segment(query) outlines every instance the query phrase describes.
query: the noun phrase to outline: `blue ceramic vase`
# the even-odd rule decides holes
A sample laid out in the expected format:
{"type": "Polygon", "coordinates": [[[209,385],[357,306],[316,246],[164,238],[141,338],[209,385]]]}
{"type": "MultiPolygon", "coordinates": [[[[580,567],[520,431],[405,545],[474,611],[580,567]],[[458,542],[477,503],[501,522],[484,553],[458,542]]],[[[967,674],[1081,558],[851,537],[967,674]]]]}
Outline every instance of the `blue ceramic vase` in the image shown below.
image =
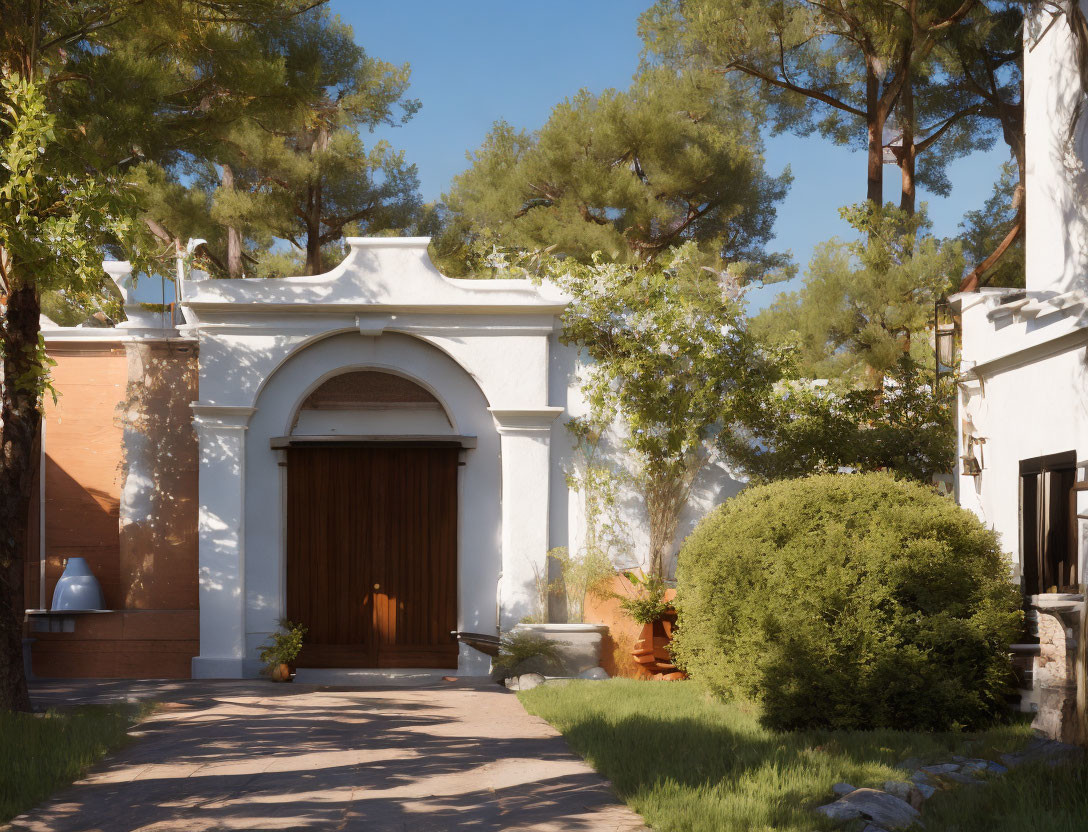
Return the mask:
{"type": "Polygon", "coordinates": [[[53,595],[52,611],[67,611],[100,610],[106,608],[101,588],[98,582],[84,558],[73,557],[68,559],[66,566],[57,584],[53,595]]]}

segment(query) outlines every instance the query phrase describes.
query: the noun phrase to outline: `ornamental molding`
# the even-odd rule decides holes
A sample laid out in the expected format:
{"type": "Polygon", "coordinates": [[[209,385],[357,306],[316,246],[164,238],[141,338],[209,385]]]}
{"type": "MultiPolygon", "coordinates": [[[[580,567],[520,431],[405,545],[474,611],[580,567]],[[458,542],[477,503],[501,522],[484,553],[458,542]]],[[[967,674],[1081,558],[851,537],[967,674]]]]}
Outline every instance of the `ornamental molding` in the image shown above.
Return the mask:
{"type": "Polygon", "coordinates": [[[193,402],[190,406],[194,414],[194,423],[198,428],[228,430],[246,430],[252,415],[256,412],[256,408],[245,406],[219,405],[210,403],[193,402]]]}

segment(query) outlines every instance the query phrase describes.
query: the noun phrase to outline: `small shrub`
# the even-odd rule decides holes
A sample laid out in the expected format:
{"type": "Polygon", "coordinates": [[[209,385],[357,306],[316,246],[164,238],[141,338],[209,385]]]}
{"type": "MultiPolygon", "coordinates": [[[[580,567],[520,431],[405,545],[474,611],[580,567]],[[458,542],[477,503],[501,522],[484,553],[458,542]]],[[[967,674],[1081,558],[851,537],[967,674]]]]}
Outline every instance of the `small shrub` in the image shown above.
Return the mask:
{"type": "Polygon", "coordinates": [[[679,631],[671,649],[688,673],[722,695],[759,701],[767,727],[782,729],[817,727],[949,730],[985,727],[1005,714],[1010,670],[1008,648],[1020,628],[1019,597],[996,536],[972,514],[924,486],[879,474],[817,476],[752,487],[719,507],[704,520],[681,549],[677,568],[679,631]]]}
{"type": "Polygon", "coordinates": [[[282,664],[289,664],[296,659],[302,647],[303,638],[308,629],[300,624],[295,624],[286,619],[281,619],[278,623],[280,631],[270,634],[270,643],[264,645],[259,657],[269,671],[282,664]]]}
{"type": "Polygon", "coordinates": [[[622,611],[635,622],[643,625],[655,622],[662,618],[672,605],[662,599],[669,586],[662,578],[655,576],[641,577],[632,572],[623,572],[624,577],[629,581],[637,593],[633,596],[623,596],[616,594],[622,611]]]}
{"type": "Polygon", "coordinates": [[[502,635],[499,655],[492,662],[492,675],[499,680],[527,672],[543,672],[556,666],[560,660],[558,646],[553,642],[530,631],[522,630],[515,630],[502,635]]]}

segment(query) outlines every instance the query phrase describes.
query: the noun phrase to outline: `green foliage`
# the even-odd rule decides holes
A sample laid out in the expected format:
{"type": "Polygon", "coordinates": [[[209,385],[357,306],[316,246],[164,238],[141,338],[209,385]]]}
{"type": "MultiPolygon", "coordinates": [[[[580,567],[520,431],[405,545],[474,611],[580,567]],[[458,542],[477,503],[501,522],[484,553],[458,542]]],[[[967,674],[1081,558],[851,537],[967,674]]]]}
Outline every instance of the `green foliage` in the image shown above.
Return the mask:
{"type": "Polygon", "coordinates": [[[456,179],[445,200],[448,207],[447,228],[436,247],[442,266],[454,273],[487,268],[465,243],[478,238],[525,250],[546,248],[587,265],[595,258],[622,263],[648,263],[684,243],[693,243],[704,262],[719,269],[724,264],[747,277],[768,280],[791,276],[787,258],[764,251],[773,234],[774,204],[782,198],[791,178],[788,171],[774,178],[764,172],[760,134],[743,95],[713,74],[677,73],[659,68],[641,71],[628,91],[607,90],[597,96],[585,90],[556,106],[546,124],[533,135],[500,121],[471,158],[472,167],[456,179]]]}
{"type": "Polygon", "coordinates": [[[684,544],[677,568],[679,631],[672,648],[674,657],[693,676],[721,695],[759,701],[765,724],[773,728],[905,728],[925,730],[976,729],[996,722],[1005,714],[1010,672],[1008,648],[1021,629],[1020,598],[995,534],[970,513],[925,487],[878,474],[816,476],[749,488],[711,513],[684,544]]]}
{"type": "Polygon", "coordinates": [[[719,443],[723,453],[755,480],[762,481],[841,471],[888,471],[927,483],[936,475],[952,471],[955,461],[954,390],[944,383],[935,392],[933,375],[906,356],[886,375],[881,390],[845,385],[840,381],[819,384],[803,379],[785,380],[769,388],[734,431],[721,433],[719,443]]]}
{"type": "Polygon", "coordinates": [[[280,630],[271,634],[269,640],[263,647],[258,658],[271,670],[279,665],[292,663],[297,657],[303,646],[303,639],[308,629],[300,624],[296,624],[286,619],[281,619],[278,623],[280,630]]]}
{"type": "Polygon", "coordinates": [[[598,547],[590,546],[573,555],[567,547],[556,547],[548,552],[548,557],[559,564],[561,576],[549,587],[554,591],[562,591],[566,601],[568,623],[583,623],[585,602],[588,595],[595,591],[596,585],[615,574],[615,568],[606,554],[598,547]]]}
{"type": "Polygon", "coordinates": [[[927,331],[933,320],[934,302],[956,286],[964,268],[959,244],[940,240],[929,233],[930,225],[923,212],[910,216],[890,206],[880,208],[864,203],[840,211],[859,236],[848,242],[834,240],[825,244],[815,252],[801,291],[784,295],[753,321],[753,332],[776,343],[791,343],[799,349],[799,373],[808,378],[846,377],[872,384],[895,367],[904,355],[910,355],[920,364],[933,366],[933,354],[927,331]]]}
{"type": "Polygon", "coordinates": [[[645,625],[660,620],[672,605],[662,599],[669,586],[662,578],[653,575],[642,576],[626,570],[623,574],[635,591],[635,596],[618,596],[621,610],[637,623],[645,625]]]}
{"type": "MultiPolygon", "coordinates": [[[[810,0],[768,3],[763,0],[659,0],[642,16],[640,30],[649,52],[671,66],[721,71],[749,89],[768,110],[774,132],[818,133],[838,143],[867,148],[868,199],[880,202],[883,171],[883,129],[886,117],[893,116],[904,133],[896,161],[906,172],[905,181],[918,181],[934,193],[948,193],[947,163],[974,150],[989,148],[997,137],[1015,133],[1005,115],[1017,109],[1020,72],[1016,60],[1020,11],[1008,2],[962,2],[955,0],[905,4],[849,0],[831,4],[810,0]]],[[[913,187],[904,189],[904,208],[913,208],[913,187]]]]}
{"type": "MultiPolygon", "coordinates": [[[[967,212],[960,227],[964,232],[961,237],[969,266],[974,267],[991,255],[1006,236],[1016,219],[1015,194],[1019,184],[1015,168],[1010,164],[1005,164],[999,179],[994,186],[993,192],[981,209],[967,212]]],[[[1026,285],[1024,236],[1022,232],[994,267],[983,275],[982,282],[986,286],[1022,288],[1026,285]]]]}
{"type": "Polygon", "coordinates": [[[778,376],[777,354],[766,352],[748,333],[735,278],[700,266],[696,245],[687,244],[661,264],[631,267],[595,256],[588,265],[544,256],[539,262],[539,270],[566,291],[572,299],[563,316],[562,342],[580,347],[592,361],[579,379],[588,408],[587,423],[599,431],[619,419],[623,425],[622,445],[632,460],[633,476],[645,500],[650,530],[649,572],[660,576],[693,478],[705,462],[708,441],[742,409],[750,407],[754,392],[778,376]]]}
{"type": "Polygon", "coordinates": [[[419,110],[419,102],[406,97],[410,74],[408,65],[396,66],[372,57],[355,43],[352,29],[320,6],[296,17],[247,30],[236,48],[250,56],[254,70],[237,91],[249,94],[236,113],[211,133],[200,153],[181,157],[166,165],[149,165],[140,175],[149,200],[149,214],[167,238],[184,240],[191,237],[207,239],[205,267],[222,276],[271,276],[325,271],[342,257],[341,239],[347,234],[372,235],[409,230],[422,211],[416,167],[384,140],[368,144],[363,135],[377,127],[403,124],[419,110]],[[277,240],[288,240],[294,248],[291,257],[275,246],[277,240]],[[269,78],[279,81],[270,90],[269,78]]]}
{"type": "Polygon", "coordinates": [[[868,203],[842,210],[859,236],[849,242],[831,241],[815,252],[802,290],[784,296],[752,321],[752,333],[791,356],[783,365],[784,382],[755,389],[753,405],[739,415],[733,432],[721,435],[721,450],[757,479],[770,479],[822,472],[889,469],[921,481],[952,470],[955,443],[953,389],[948,385],[936,386],[932,368],[937,364],[931,340],[935,303],[958,283],[963,267],[960,245],[933,238],[923,211],[912,216],[890,206],[878,209],[868,203]]]}
{"type": "Polygon", "coordinates": [[[133,243],[138,237],[136,193],[117,175],[91,175],[71,163],[72,143],[81,144],[80,137],[59,132],[56,116],[48,110],[43,88],[17,75],[0,75],[0,198],[0,247],[4,249],[3,277],[12,290],[30,284],[42,289],[63,289],[74,294],[97,288],[102,272],[101,244],[133,243]]]}
{"type": "MultiPolygon", "coordinates": [[[[140,237],[135,194],[119,176],[90,174],[71,165],[72,144],[81,140],[58,133],[57,118],[49,112],[42,88],[17,75],[0,76],[0,274],[11,292],[30,285],[38,291],[62,291],[77,301],[86,302],[102,286],[102,245],[112,244],[134,249],[140,237]]],[[[37,403],[49,389],[49,368],[54,362],[46,356],[40,332],[36,343],[16,344],[5,338],[0,343],[0,352],[10,355],[17,350],[24,358],[16,363],[26,369],[10,378],[13,391],[28,395],[37,403]]]]}
{"type": "Polygon", "coordinates": [[[528,630],[515,630],[502,635],[499,655],[492,660],[492,673],[504,678],[517,675],[524,672],[540,672],[553,666],[561,660],[557,644],[528,630]]]}
{"type": "MultiPolygon", "coordinates": [[[[811,832],[817,830],[853,832],[865,825],[841,827],[811,811],[832,799],[831,786],[839,781],[873,789],[905,775],[897,765],[906,758],[919,758],[924,764],[947,762],[954,754],[998,760],[1001,753],[1018,751],[1033,737],[1028,719],[977,734],[913,732],[903,730],[774,732],[759,724],[756,710],[747,703],[723,702],[695,683],[651,683],[622,679],[541,686],[517,695],[528,712],[541,717],[561,731],[568,745],[609,781],[618,796],[654,829],[670,832],[811,832]]],[[[963,787],[927,800],[923,818],[925,832],[1076,832],[1081,829],[1088,796],[1084,791],[1085,766],[1044,767],[1023,778],[1024,766],[989,782],[985,788],[963,787]]]]}
{"type": "Polygon", "coordinates": [[[45,713],[29,714],[0,711],[0,734],[4,739],[4,751],[0,755],[0,824],[39,804],[59,789],[80,778],[106,754],[124,745],[128,740],[127,731],[135,721],[150,709],[144,706],[120,705],[103,706],[95,705],[45,713]]]}

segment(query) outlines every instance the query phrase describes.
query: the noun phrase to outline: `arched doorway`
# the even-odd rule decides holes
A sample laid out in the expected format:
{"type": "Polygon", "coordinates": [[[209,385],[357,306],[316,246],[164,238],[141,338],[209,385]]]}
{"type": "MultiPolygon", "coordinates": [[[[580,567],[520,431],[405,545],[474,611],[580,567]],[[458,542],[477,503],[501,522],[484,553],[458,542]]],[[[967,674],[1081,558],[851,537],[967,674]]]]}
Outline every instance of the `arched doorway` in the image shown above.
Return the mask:
{"type": "Polygon", "coordinates": [[[457,624],[458,461],[462,439],[451,436],[452,424],[435,395],[409,379],[386,372],[362,370],[334,375],[309,394],[297,413],[286,449],[286,612],[289,619],[308,627],[297,666],[320,668],[457,668],[458,648],[450,634],[457,624]]]}
{"type": "Polygon", "coordinates": [[[313,668],[456,668],[458,649],[450,633],[457,627],[457,470],[462,440],[451,435],[453,426],[441,404],[430,391],[401,375],[373,370],[359,370],[333,375],[312,391],[299,408],[286,443],[286,617],[308,628],[297,666],[313,668]]]}

